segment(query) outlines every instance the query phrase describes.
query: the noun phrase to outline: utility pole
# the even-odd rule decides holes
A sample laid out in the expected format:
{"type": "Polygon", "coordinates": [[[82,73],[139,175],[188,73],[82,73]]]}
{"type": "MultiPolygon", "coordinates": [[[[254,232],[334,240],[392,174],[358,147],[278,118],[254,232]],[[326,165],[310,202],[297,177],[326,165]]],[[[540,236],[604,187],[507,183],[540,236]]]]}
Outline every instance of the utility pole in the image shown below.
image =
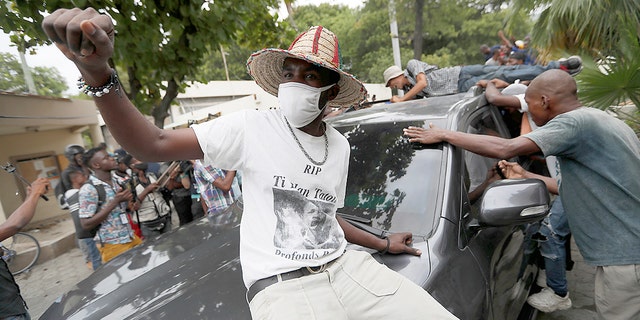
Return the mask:
{"type": "Polygon", "coordinates": [[[401,63],[401,59],[399,45],[399,39],[395,7],[395,0],[390,0],[389,3],[390,28],[390,34],[392,42],[392,47],[394,60],[394,64],[401,68],[402,67],[401,63]]]}
{"type": "Polygon", "coordinates": [[[227,54],[224,50],[221,44],[219,44],[219,46],[222,57],[225,70],[225,73],[227,81],[230,81],[230,79],[227,65],[226,58],[226,54],[227,54]]]}
{"type": "MultiPolygon", "coordinates": [[[[390,30],[390,34],[392,42],[392,48],[394,60],[394,64],[401,68],[402,68],[400,51],[399,44],[399,39],[395,7],[395,0],[390,0],[389,3],[390,30]]],[[[403,95],[403,90],[399,90],[398,95],[403,95]]]]}
{"type": "Polygon", "coordinates": [[[28,90],[29,94],[37,94],[36,88],[33,79],[30,69],[27,63],[26,58],[23,51],[22,50],[18,50],[20,56],[23,73],[28,90]]]}

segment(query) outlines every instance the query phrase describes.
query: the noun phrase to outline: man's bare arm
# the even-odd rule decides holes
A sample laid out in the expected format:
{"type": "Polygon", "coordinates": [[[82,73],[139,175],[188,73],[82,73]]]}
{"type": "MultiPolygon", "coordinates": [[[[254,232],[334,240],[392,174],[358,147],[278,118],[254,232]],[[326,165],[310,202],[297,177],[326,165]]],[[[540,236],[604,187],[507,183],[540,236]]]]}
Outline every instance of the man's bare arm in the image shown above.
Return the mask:
{"type": "MultiPolygon", "coordinates": [[[[115,86],[110,92],[100,97],[95,97],[95,102],[109,129],[119,143],[137,158],[146,161],[190,159],[202,158],[203,154],[192,129],[163,130],[148,121],[144,117],[133,105],[129,100],[121,87],[115,86]]],[[[42,25],[43,29],[50,39],[54,41],[56,45],[77,67],[87,86],[100,87],[110,82],[113,72],[108,62],[113,53],[114,41],[114,27],[110,17],[99,13],[90,7],[84,10],[77,9],[59,9],[44,19],[42,25]]]]}
{"type": "Polygon", "coordinates": [[[410,127],[404,129],[405,136],[410,137],[409,142],[417,142],[425,144],[432,144],[442,142],[447,142],[480,155],[498,159],[508,159],[518,155],[528,155],[540,151],[540,148],[530,139],[523,137],[518,137],[511,139],[507,139],[489,135],[472,134],[442,129],[430,124],[430,128],[410,127]]]}
{"type": "Polygon", "coordinates": [[[8,217],[6,221],[0,224],[0,242],[14,235],[22,229],[26,225],[29,223],[35,214],[39,198],[47,192],[50,186],[48,179],[44,178],[39,178],[30,185],[27,189],[27,195],[23,203],[8,217]]]}
{"type": "Polygon", "coordinates": [[[521,103],[519,99],[515,96],[509,95],[503,95],[501,92],[493,82],[489,81],[486,86],[485,96],[488,102],[498,107],[520,110],[521,108],[521,103]]]}

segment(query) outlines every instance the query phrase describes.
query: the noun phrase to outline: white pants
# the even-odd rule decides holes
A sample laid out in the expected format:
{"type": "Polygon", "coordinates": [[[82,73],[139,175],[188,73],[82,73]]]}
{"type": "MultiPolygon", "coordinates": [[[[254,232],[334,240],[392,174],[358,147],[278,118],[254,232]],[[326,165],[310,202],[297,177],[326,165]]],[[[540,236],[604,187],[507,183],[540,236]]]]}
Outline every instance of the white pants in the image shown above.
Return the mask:
{"type": "Polygon", "coordinates": [[[595,299],[597,312],[600,319],[613,320],[621,320],[640,319],[640,263],[633,265],[605,266],[599,266],[596,268],[595,283],[595,299]]]}
{"type": "Polygon", "coordinates": [[[424,290],[406,278],[374,260],[369,253],[360,251],[348,251],[323,272],[277,283],[266,288],[257,294],[249,304],[253,320],[272,319],[284,320],[315,319],[339,320],[344,319],[457,319],[424,290]]]}

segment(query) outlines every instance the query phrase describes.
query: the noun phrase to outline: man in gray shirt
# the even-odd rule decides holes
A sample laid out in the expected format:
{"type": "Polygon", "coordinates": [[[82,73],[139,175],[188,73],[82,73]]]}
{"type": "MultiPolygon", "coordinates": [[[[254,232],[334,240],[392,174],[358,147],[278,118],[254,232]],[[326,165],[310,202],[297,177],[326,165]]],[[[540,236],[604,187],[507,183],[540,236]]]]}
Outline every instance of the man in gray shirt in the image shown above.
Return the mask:
{"type": "Polygon", "coordinates": [[[497,78],[512,83],[519,79],[520,81],[531,80],[543,72],[552,69],[561,69],[574,76],[582,70],[582,60],[577,56],[573,56],[566,59],[561,59],[557,61],[551,61],[547,66],[534,65],[489,66],[485,65],[475,65],[448,67],[440,69],[436,66],[414,59],[408,61],[405,71],[394,65],[386,69],[383,74],[384,80],[387,87],[404,90],[406,94],[401,97],[393,96],[391,102],[407,101],[416,98],[445,95],[467,91],[479,81],[497,78]]]}
{"type": "Polygon", "coordinates": [[[426,128],[408,127],[405,131],[411,142],[430,143],[446,142],[485,156],[504,159],[542,151],[545,156],[555,155],[559,161],[562,173],[562,182],[559,190],[575,240],[586,262],[596,267],[595,288],[596,309],[601,319],[640,319],[640,235],[640,141],[632,129],[623,122],[598,109],[583,107],[578,100],[576,82],[568,73],[557,70],[551,70],[543,73],[532,81],[524,96],[534,122],[541,127],[525,135],[510,139],[450,131],[434,127],[426,128]]]}

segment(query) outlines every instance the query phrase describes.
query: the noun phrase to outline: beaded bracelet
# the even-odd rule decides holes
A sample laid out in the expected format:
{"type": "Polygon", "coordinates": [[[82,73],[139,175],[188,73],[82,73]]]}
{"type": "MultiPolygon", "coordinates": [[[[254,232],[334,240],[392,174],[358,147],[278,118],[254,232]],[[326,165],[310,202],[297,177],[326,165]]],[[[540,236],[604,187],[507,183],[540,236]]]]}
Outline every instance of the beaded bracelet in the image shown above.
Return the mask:
{"type": "Polygon", "coordinates": [[[77,83],[78,89],[89,96],[101,97],[109,93],[114,86],[117,94],[119,90],[119,79],[115,70],[112,70],[112,73],[110,77],[108,82],[104,85],[99,87],[88,86],[85,81],[82,77],[79,78],[77,83]]]}

